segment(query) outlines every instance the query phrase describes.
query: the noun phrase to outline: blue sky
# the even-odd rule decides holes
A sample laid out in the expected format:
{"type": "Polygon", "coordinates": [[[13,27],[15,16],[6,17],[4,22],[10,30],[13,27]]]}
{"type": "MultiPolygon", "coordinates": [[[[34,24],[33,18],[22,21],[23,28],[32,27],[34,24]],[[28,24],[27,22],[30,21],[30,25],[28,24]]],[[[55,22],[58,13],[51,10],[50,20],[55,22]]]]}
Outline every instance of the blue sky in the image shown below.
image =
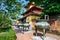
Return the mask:
{"type": "Polygon", "coordinates": [[[23,4],[21,5],[24,5],[28,3],[27,1],[23,0],[17,0],[23,4]]]}

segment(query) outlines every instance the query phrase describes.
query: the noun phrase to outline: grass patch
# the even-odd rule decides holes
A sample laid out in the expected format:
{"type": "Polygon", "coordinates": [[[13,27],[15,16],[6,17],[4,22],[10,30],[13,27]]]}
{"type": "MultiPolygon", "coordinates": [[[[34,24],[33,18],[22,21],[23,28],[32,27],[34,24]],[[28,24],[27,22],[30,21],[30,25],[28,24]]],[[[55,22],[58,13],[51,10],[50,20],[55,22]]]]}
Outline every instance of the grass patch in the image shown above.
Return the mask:
{"type": "Polygon", "coordinates": [[[0,35],[0,40],[16,40],[16,36],[14,31],[11,29],[9,29],[9,30],[5,32],[1,32],[0,35]]]}

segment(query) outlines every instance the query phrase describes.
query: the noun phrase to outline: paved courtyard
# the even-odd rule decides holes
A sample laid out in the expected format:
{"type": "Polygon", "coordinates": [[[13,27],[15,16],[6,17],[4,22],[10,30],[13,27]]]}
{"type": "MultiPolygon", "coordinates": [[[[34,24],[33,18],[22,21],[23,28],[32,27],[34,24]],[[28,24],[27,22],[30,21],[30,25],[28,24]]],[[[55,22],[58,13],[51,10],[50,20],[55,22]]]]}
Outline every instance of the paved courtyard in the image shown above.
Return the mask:
{"type": "MultiPolygon", "coordinates": [[[[16,33],[17,39],[18,40],[32,40],[33,35],[34,31],[30,31],[26,32],[24,34],[22,33],[16,33]]],[[[46,36],[50,36],[51,38],[55,38],[56,40],[60,40],[60,36],[59,36],[52,34],[47,33],[46,36]]]]}

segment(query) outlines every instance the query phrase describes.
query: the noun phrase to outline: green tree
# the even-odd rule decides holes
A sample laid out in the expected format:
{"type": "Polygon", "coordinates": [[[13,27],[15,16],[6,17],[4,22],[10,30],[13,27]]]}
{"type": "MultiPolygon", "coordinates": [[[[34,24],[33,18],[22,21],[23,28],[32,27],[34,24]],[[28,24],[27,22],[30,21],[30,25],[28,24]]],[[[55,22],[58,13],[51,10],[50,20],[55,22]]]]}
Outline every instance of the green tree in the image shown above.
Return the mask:
{"type": "Polygon", "coordinates": [[[0,7],[1,7],[0,9],[0,28],[7,28],[7,27],[10,27],[11,24],[11,19],[18,17],[17,15],[20,15],[20,8],[21,8],[21,3],[16,0],[0,0],[0,7]],[[2,5],[2,3],[4,4],[2,5]],[[2,7],[3,6],[3,7],[2,7]],[[2,8],[2,9],[1,8],[2,8]]]}
{"type": "Polygon", "coordinates": [[[0,11],[0,28],[8,28],[6,27],[10,28],[9,24],[10,25],[11,24],[11,20],[9,18],[8,13],[5,13],[5,11],[0,11]]]}

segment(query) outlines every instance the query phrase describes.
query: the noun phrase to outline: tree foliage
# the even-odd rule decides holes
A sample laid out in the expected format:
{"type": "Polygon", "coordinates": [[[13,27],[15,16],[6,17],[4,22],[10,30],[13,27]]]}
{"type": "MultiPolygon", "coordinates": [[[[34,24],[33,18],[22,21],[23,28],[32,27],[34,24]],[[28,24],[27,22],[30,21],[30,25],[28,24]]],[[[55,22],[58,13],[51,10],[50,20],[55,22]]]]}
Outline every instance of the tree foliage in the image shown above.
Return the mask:
{"type": "Polygon", "coordinates": [[[44,7],[44,8],[43,12],[47,14],[54,14],[58,13],[56,14],[60,13],[60,0],[28,0],[26,1],[35,2],[35,5],[39,5],[43,7],[44,7]]]}
{"type": "Polygon", "coordinates": [[[7,14],[4,10],[3,13],[1,10],[0,12],[0,28],[8,28],[6,27],[10,28],[11,20],[9,19],[8,12],[7,14]]]}
{"type": "Polygon", "coordinates": [[[3,6],[7,6],[8,7],[4,8],[10,12],[19,11],[21,6],[21,3],[16,1],[17,0],[0,0],[0,2],[4,4],[3,6]]]}
{"type": "Polygon", "coordinates": [[[0,27],[4,28],[9,27],[10,27],[11,23],[11,19],[14,18],[16,18],[18,14],[19,16],[20,14],[21,3],[19,2],[16,1],[18,0],[0,0],[0,27]],[[2,6],[2,4],[3,4],[3,5],[2,6]]]}

